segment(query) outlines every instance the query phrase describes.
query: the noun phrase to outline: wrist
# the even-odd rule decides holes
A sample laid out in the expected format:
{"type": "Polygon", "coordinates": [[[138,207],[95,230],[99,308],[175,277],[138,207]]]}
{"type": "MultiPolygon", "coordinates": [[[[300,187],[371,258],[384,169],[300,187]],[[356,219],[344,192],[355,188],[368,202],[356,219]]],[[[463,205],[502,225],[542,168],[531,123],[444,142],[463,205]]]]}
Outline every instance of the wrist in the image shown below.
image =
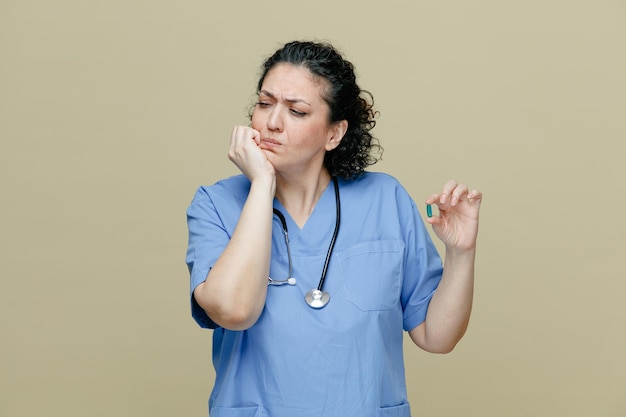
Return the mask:
{"type": "Polygon", "coordinates": [[[474,258],[475,258],[476,250],[475,246],[468,248],[462,248],[446,246],[445,251],[446,260],[459,261],[467,261],[469,260],[473,262],[474,258]]]}
{"type": "Polygon", "coordinates": [[[251,180],[251,190],[257,190],[261,191],[265,190],[273,198],[275,193],[276,187],[276,177],[273,175],[266,175],[257,177],[251,180]]]}

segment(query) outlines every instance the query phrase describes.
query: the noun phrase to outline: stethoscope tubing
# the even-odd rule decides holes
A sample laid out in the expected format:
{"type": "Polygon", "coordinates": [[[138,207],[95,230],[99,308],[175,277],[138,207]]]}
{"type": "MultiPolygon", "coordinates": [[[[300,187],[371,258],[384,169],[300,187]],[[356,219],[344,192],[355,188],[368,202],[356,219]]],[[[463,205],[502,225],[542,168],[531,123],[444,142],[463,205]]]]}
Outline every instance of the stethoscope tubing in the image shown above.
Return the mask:
{"type": "Polygon", "coordinates": [[[339,231],[341,216],[341,208],[339,191],[337,178],[333,176],[333,180],[335,189],[336,215],[336,222],[333,234],[330,242],[320,280],[317,289],[318,291],[322,291],[328,268],[330,260],[334,247],[337,236],[339,231]]]}
{"type": "MultiPolygon", "coordinates": [[[[290,250],[289,239],[288,234],[288,230],[285,217],[278,209],[274,208],[273,210],[274,214],[276,214],[279,219],[281,223],[285,241],[287,249],[288,261],[288,267],[289,269],[288,274],[288,278],[285,282],[291,279],[293,270],[292,264],[292,260],[290,250]]],[[[281,281],[271,280],[277,282],[283,282],[281,281]]]]}
{"type": "MultiPolygon", "coordinates": [[[[328,302],[330,297],[327,293],[323,292],[323,288],[327,273],[328,268],[340,226],[341,218],[341,209],[339,187],[337,178],[333,177],[336,207],[336,223],[326,256],[320,279],[316,290],[310,290],[305,299],[310,306],[314,308],[320,308],[325,306],[328,302]],[[316,291],[315,301],[309,302],[308,298],[311,298],[316,291]],[[320,302],[321,298],[325,301],[320,302]],[[319,306],[315,304],[319,302],[319,306]]],[[[276,280],[269,277],[268,285],[280,285],[288,283],[294,285],[296,280],[292,276],[293,269],[288,234],[288,229],[285,217],[278,209],[274,208],[273,213],[277,216],[281,223],[287,249],[289,268],[288,278],[285,280],[276,280]]]]}

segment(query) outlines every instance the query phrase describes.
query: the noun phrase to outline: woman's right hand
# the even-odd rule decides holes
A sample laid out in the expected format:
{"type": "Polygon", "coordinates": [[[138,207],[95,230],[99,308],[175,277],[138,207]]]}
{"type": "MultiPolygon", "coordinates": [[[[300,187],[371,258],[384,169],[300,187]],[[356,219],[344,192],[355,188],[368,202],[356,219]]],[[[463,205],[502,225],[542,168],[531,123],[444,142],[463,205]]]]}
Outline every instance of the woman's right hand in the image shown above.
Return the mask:
{"type": "Polygon", "coordinates": [[[229,158],[252,183],[256,179],[266,177],[275,179],[275,171],[273,166],[269,161],[263,151],[259,146],[261,142],[261,137],[260,132],[250,127],[244,126],[235,126],[232,130],[230,147],[228,154],[229,158]]]}

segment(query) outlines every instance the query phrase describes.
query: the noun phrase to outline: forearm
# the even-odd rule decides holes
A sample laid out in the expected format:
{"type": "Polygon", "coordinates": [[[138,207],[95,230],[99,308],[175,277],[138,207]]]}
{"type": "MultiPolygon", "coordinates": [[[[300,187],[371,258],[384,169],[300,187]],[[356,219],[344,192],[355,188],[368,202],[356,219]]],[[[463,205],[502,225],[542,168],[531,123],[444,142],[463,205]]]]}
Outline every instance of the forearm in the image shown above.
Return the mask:
{"type": "Polygon", "coordinates": [[[249,194],[232,237],[225,249],[209,273],[205,282],[199,285],[194,292],[196,300],[214,322],[223,327],[235,330],[246,329],[255,323],[264,308],[271,253],[272,208],[275,186],[274,180],[262,179],[252,183],[249,194]]]}
{"type": "Polygon", "coordinates": [[[475,249],[464,251],[446,250],[442,280],[434,294],[429,305],[425,322],[410,333],[413,340],[421,347],[430,352],[447,353],[453,349],[463,336],[468,326],[473,302],[474,276],[475,249]]]}

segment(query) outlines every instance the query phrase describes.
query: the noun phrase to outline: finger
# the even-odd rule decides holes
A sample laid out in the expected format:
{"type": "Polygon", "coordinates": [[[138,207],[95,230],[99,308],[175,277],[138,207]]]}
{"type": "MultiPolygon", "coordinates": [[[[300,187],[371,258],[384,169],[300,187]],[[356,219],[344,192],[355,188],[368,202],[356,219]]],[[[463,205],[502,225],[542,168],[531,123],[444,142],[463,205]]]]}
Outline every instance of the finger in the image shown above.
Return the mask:
{"type": "Polygon", "coordinates": [[[438,216],[433,215],[432,217],[426,217],[425,221],[431,225],[433,225],[433,226],[441,224],[442,222],[441,218],[438,216]]]}
{"type": "Polygon", "coordinates": [[[230,142],[231,146],[235,142],[237,135],[237,131],[238,133],[239,126],[234,126],[231,133],[230,142]]]}
{"type": "Polygon", "coordinates": [[[228,155],[232,161],[235,155],[235,149],[239,132],[239,126],[234,126],[233,129],[231,133],[228,155]]]}
{"type": "Polygon", "coordinates": [[[244,137],[244,131],[242,126],[235,126],[232,131],[230,145],[230,151],[234,151],[241,148],[242,140],[243,135],[244,137]]]}
{"type": "Polygon", "coordinates": [[[469,192],[468,191],[467,197],[468,201],[470,204],[474,204],[480,206],[480,205],[482,201],[483,195],[480,191],[474,189],[469,192]]]}
{"type": "Polygon", "coordinates": [[[250,128],[249,128],[252,132],[252,138],[257,145],[257,146],[261,145],[261,132],[260,132],[257,130],[250,128]]]}
{"type": "Polygon", "coordinates": [[[451,206],[455,206],[458,202],[466,196],[468,192],[468,189],[467,185],[463,184],[458,184],[454,189],[451,196],[450,203],[451,206]]]}
{"type": "Polygon", "coordinates": [[[233,162],[237,159],[241,159],[246,152],[247,145],[248,147],[251,140],[254,136],[254,130],[248,127],[244,126],[235,126],[232,131],[231,136],[231,140],[229,150],[229,157],[233,162]]]}
{"type": "Polygon", "coordinates": [[[249,147],[252,141],[258,148],[260,141],[260,133],[256,130],[246,126],[234,126],[231,136],[231,141],[230,145],[231,151],[240,152],[249,147]]]}
{"type": "Polygon", "coordinates": [[[244,140],[249,139],[253,139],[256,141],[260,141],[260,132],[250,127],[244,126],[235,126],[232,131],[231,140],[236,141],[243,139],[244,140]]]}
{"type": "Polygon", "coordinates": [[[440,195],[439,201],[444,204],[447,203],[450,196],[454,190],[457,186],[457,182],[454,180],[448,180],[444,186],[440,195]]]}
{"type": "Polygon", "coordinates": [[[440,196],[440,194],[433,194],[429,196],[425,201],[426,204],[436,204],[436,202],[439,202],[440,196]]]}
{"type": "MultiPolygon", "coordinates": [[[[426,205],[428,206],[436,206],[438,210],[443,211],[450,207],[449,201],[448,203],[446,203],[441,201],[442,199],[443,194],[431,194],[425,201],[426,205]]],[[[431,212],[434,213],[434,211],[431,207],[431,212]]]]}

